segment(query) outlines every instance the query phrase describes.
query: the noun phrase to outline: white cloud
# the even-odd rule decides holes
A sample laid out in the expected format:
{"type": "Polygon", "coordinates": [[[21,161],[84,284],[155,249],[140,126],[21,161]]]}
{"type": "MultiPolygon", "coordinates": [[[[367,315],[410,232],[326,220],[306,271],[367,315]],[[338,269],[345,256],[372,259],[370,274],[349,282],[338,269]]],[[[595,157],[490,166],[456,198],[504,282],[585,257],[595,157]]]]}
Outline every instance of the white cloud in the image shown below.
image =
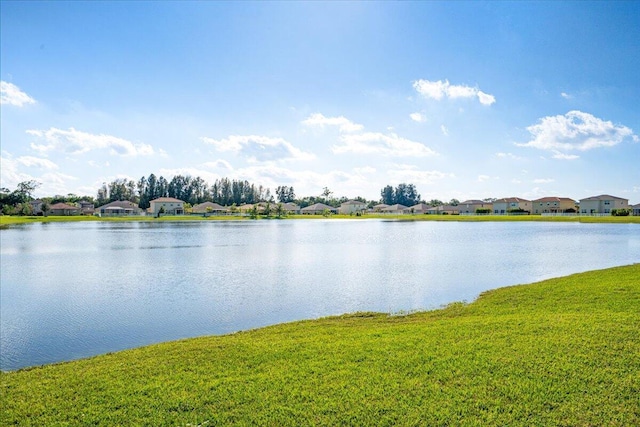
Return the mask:
{"type": "Polygon", "coordinates": [[[573,96],[567,93],[563,92],[560,93],[561,97],[563,97],[565,99],[572,99],[573,97],[573,96]]]}
{"type": "Polygon", "coordinates": [[[48,159],[29,156],[23,156],[16,158],[17,162],[25,166],[51,170],[55,170],[58,169],[58,165],[48,159]]]}
{"type": "Polygon", "coordinates": [[[359,154],[379,154],[387,156],[401,157],[405,156],[416,157],[424,157],[437,155],[436,152],[421,143],[413,141],[400,137],[395,134],[386,135],[381,133],[368,132],[360,134],[352,134],[344,135],[340,138],[342,145],[335,145],[330,148],[335,154],[347,153],[349,152],[359,154]]]}
{"type": "Polygon", "coordinates": [[[24,92],[17,86],[11,83],[3,81],[0,81],[0,104],[5,104],[19,107],[23,107],[24,105],[37,103],[34,99],[24,92]]]}
{"type": "Polygon", "coordinates": [[[491,105],[496,102],[496,100],[494,96],[483,92],[478,90],[477,95],[480,103],[484,105],[491,105]]]}
{"type": "Polygon", "coordinates": [[[575,110],[562,115],[543,117],[538,123],[527,128],[533,138],[529,142],[515,145],[526,147],[531,147],[553,152],[556,159],[575,159],[579,156],[567,155],[565,151],[586,151],[597,148],[615,146],[630,137],[634,142],[637,137],[630,128],[620,125],[615,125],[610,121],[605,121],[590,114],[575,110]]]}
{"type": "Polygon", "coordinates": [[[496,157],[500,158],[504,158],[514,160],[519,160],[522,158],[511,153],[498,152],[497,154],[496,152],[496,157]]]}
{"type": "Polygon", "coordinates": [[[461,85],[451,85],[448,80],[442,81],[431,81],[421,79],[413,82],[413,86],[416,91],[425,97],[437,100],[440,100],[446,97],[451,99],[464,98],[472,98],[477,97],[479,102],[484,105],[491,105],[496,102],[495,97],[482,91],[477,88],[461,85]]]}
{"type": "Polygon", "coordinates": [[[365,167],[358,168],[354,168],[354,172],[358,173],[359,174],[372,174],[376,172],[376,169],[373,167],[369,166],[365,166],[365,167]]]}
{"type": "Polygon", "coordinates": [[[233,168],[231,164],[225,160],[221,159],[211,162],[207,162],[203,164],[203,166],[216,169],[220,169],[233,170],[233,168]]]}
{"type": "Polygon", "coordinates": [[[440,126],[441,131],[444,136],[449,136],[449,132],[447,127],[443,125],[440,126]]]}
{"type": "Polygon", "coordinates": [[[579,155],[567,154],[559,152],[554,150],[552,158],[556,159],[565,160],[575,160],[579,158],[580,157],[579,155]]]}
{"type": "Polygon", "coordinates": [[[424,170],[419,170],[415,165],[396,165],[396,169],[392,169],[388,171],[388,175],[393,183],[409,182],[417,184],[421,184],[428,185],[440,180],[447,178],[455,178],[454,173],[447,173],[435,170],[428,171],[424,170]]]}
{"type": "Polygon", "coordinates": [[[477,177],[477,181],[480,182],[485,182],[489,180],[490,180],[491,177],[487,175],[480,175],[477,177]]]}
{"type": "Polygon", "coordinates": [[[426,116],[423,114],[418,112],[414,112],[409,115],[412,120],[418,122],[426,122],[427,120],[426,116]]]}
{"type": "Polygon", "coordinates": [[[148,144],[134,143],[124,139],[109,135],[101,134],[96,135],[80,131],[70,127],[68,131],[55,128],[51,128],[47,131],[35,130],[27,130],[26,132],[40,140],[44,140],[43,144],[31,143],[31,148],[43,154],[55,150],[64,152],[72,155],[85,153],[92,150],[103,149],[108,149],[110,154],[124,156],[152,155],[154,152],[153,148],[148,144]]]}
{"type": "Polygon", "coordinates": [[[541,179],[535,179],[534,178],[533,183],[539,184],[543,184],[555,182],[555,179],[547,178],[543,178],[545,179],[539,178],[541,179]]]}
{"type": "Polygon", "coordinates": [[[217,151],[224,152],[232,152],[246,157],[249,161],[258,162],[289,161],[294,161],[311,160],[315,158],[314,154],[303,151],[295,147],[287,141],[281,138],[276,138],[254,135],[232,135],[227,138],[218,140],[207,137],[201,137],[202,141],[215,147],[217,151]]]}
{"type": "Polygon", "coordinates": [[[521,184],[522,182],[522,181],[516,178],[515,178],[511,180],[511,183],[516,184],[521,184]]]}
{"type": "Polygon", "coordinates": [[[363,125],[355,123],[351,121],[343,116],[335,117],[326,117],[320,113],[314,113],[302,122],[302,124],[311,127],[337,126],[342,133],[355,132],[363,130],[363,125]]]}
{"type": "Polygon", "coordinates": [[[18,183],[34,179],[34,177],[28,174],[19,171],[19,165],[12,155],[3,151],[0,157],[0,186],[11,190],[15,188],[18,183]]]}
{"type": "Polygon", "coordinates": [[[44,195],[65,194],[69,193],[69,181],[78,181],[77,177],[58,172],[51,172],[55,168],[44,159],[31,158],[26,156],[15,158],[8,152],[2,152],[0,159],[0,186],[5,187],[11,190],[15,189],[20,182],[34,180],[42,185],[35,191],[35,196],[44,195]],[[39,176],[31,175],[20,170],[20,166],[28,166],[43,167],[49,171],[39,176]],[[45,160],[44,163],[39,161],[45,160]]]}

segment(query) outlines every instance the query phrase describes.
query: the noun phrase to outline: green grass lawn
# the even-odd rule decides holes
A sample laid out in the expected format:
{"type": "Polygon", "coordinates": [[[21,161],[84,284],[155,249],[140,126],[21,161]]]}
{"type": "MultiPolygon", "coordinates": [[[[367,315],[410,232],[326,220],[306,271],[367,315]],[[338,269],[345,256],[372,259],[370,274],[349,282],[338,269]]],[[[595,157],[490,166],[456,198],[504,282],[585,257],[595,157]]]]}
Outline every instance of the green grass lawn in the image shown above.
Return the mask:
{"type": "Polygon", "coordinates": [[[640,426],[640,263],[485,292],[471,304],[456,303],[440,310],[397,316],[363,313],[291,323],[223,336],[205,337],[144,347],[83,360],[0,374],[1,398],[0,425],[74,426],[95,425],[149,426],[244,425],[296,426],[300,425],[465,426],[640,426]]]}

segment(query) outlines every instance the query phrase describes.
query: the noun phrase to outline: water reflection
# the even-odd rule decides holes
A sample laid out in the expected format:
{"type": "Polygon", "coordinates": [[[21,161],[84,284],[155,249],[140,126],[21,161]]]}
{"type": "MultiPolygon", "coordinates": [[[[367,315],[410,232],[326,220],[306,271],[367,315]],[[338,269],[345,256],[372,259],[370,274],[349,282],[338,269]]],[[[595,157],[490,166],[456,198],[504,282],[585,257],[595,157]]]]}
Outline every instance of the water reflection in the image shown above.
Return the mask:
{"type": "Polygon", "coordinates": [[[434,308],[453,301],[471,300],[486,289],[640,261],[640,226],[633,224],[401,222],[372,220],[344,221],[328,220],[286,221],[81,223],[33,224],[1,231],[0,369],[9,369],[82,357],[156,342],[207,334],[217,334],[293,320],[359,311],[394,312],[434,308]]]}

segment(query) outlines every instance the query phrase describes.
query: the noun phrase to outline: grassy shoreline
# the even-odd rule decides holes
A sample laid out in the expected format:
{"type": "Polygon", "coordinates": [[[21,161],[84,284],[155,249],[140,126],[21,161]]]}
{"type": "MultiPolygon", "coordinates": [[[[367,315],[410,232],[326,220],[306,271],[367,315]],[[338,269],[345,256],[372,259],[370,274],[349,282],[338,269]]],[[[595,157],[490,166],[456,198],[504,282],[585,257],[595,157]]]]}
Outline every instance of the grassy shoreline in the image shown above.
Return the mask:
{"type": "MultiPolygon", "coordinates": [[[[449,221],[472,222],[503,222],[507,221],[518,222],[569,222],[592,223],[635,223],[640,224],[640,216],[632,216],[620,217],[608,216],[604,217],[578,216],[563,217],[532,215],[468,215],[395,215],[371,214],[360,216],[343,215],[339,214],[326,218],[321,215],[290,215],[285,218],[298,220],[307,219],[347,219],[351,220],[378,219],[397,221],[449,221]]],[[[211,216],[207,217],[192,215],[183,215],[181,216],[165,216],[158,218],[148,216],[128,217],[65,216],[50,216],[46,217],[38,216],[0,216],[0,228],[6,228],[7,226],[34,223],[103,221],[108,222],[136,222],[181,221],[253,221],[249,217],[236,215],[222,216],[211,216]]],[[[269,220],[278,220],[273,217],[269,220]]],[[[265,217],[258,220],[265,220],[265,217]]]]}
{"type": "Polygon", "coordinates": [[[160,344],[81,360],[0,374],[2,401],[0,425],[359,425],[597,425],[626,426],[640,423],[640,263],[488,291],[470,304],[455,303],[439,310],[396,316],[374,313],[362,313],[283,324],[224,336],[212,336],[160,344]]]}

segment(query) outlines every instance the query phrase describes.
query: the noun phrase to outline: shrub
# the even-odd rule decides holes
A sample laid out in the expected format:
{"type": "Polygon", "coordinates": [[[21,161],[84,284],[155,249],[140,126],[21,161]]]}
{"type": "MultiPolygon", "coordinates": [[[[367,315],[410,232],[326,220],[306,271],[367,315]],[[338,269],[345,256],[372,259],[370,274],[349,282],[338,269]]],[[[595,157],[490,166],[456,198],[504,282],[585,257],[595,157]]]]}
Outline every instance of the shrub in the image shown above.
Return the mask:
{"type": "Polygon", "coordinates": [[[631,212],[631,209],[614,209],[611,211],[611,215],[614,216],[629,216],[631,212]]]}

